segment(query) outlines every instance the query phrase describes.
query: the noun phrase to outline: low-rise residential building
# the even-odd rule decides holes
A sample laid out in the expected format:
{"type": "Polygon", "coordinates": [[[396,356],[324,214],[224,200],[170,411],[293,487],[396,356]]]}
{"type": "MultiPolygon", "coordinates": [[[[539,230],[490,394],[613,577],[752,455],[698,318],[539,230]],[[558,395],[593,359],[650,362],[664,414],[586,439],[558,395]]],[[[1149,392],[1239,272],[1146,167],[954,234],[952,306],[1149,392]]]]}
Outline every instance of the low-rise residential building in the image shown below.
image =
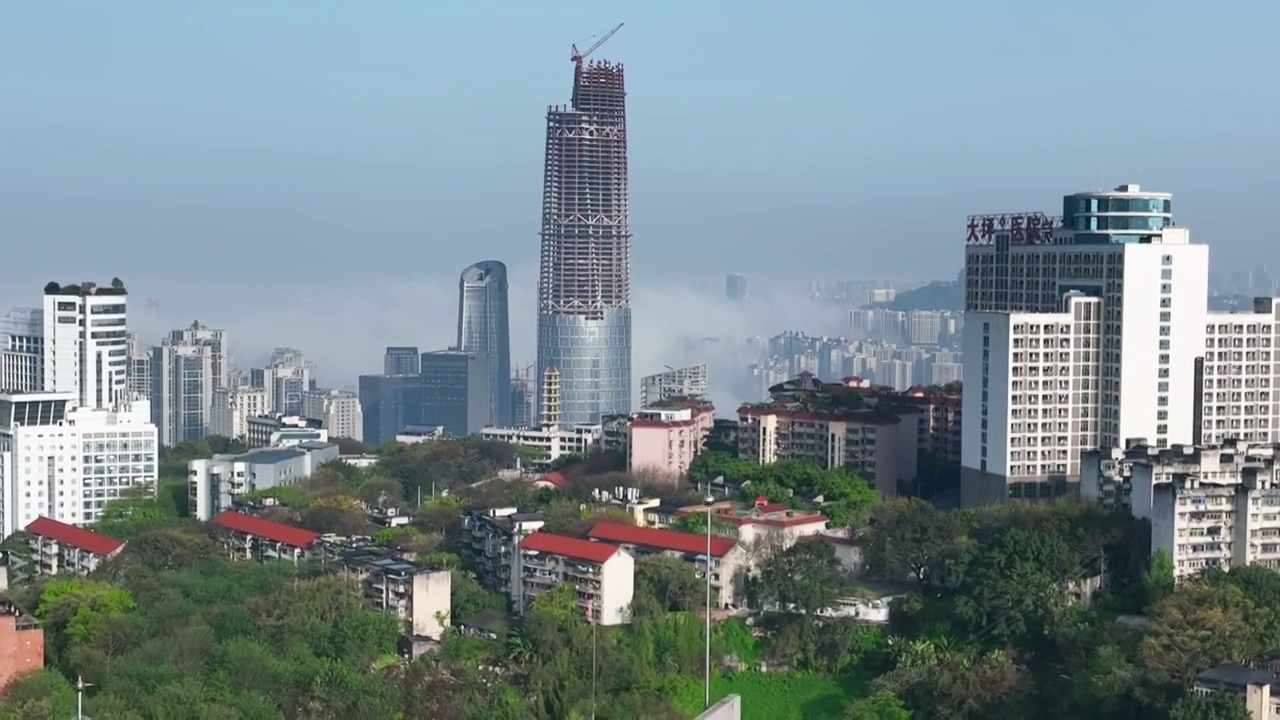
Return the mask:
{"type": "Polygon", "coordinates": [[[1272,670],[1239,665],[1221,665],[1206,670],[1197,675],[1193,683],[1192,692],[1203,697],[1218,693],[1229,693],[1242,696],[1246,711],[1250,720],[1265,720],[1280,716],[1280,675],[1272,670]]]}
{"type": "MultiPolygon", "coordinates": [[[[762,497],[752,504],[726,500],[712,504],[713,522],[732,533],[735,538],[744,545],[767,544],[770,548],[784,549],[791,547],[798,539],[821,534],[826,530],[828,519],[819,512],[792,508],[784,503],[770,503],[762,497]]],[[[684,506],[675,512],[678,517],[707,513],[707,506],[703,505],[684,506]]]]}
{"type": "Polygon", "coordinates": [[[693,460],[703,447],[714,425],[714,407],[708,402],[690,399],[670,399],[658,406],[645,408],[628,416],[614,416],[601,423],[605,449],[619,450],[625,455],[629,473],[646,472],[673,479],[686,474],[693,460]]]}
{"type": "Polygon", "coordinates": [[[360,583],[363,595],[377,610],[394,614],[404,623],[410,636],[439,642],[451,621],[451,572],[447,569],[428,567],[413,563],[385,548],[367,546],[336,549],[336,565],[344,576],[360,583]]]}
{"type": "Polygon", "coordinates": [[[633,526],[614,522],[600,522],[588,534],[592,540],[616,544],[637,558],[655,554],[668,555],[702,568],[706,566],[708,546],[710,547],[712,577],[711,581],[718,607],[725,608],[734,606],[735,584],[738,572],[750,569],[750,559],[745,549],[731,538],[713,535],[708,539],[706,535],[655,528],[633,526]]]}
{"type": "Polygon", "coordinates": [[[590,622],[602,625],[617,625],[629,622],[634,585],[634,560],[630,554],[616,545],[542,532],[535,532],[525,537],[520,543],[523,592],[518,607],[521,613],[527,612],[534,598],[560,584],[574,585],[578,605],[590,622]]]}
{"type": "Polygon", "coordinates": [[[784,460],[808,460],[828,468],[844,467],[864,475],[872,485],[886,497],[896,496],[898,482],[916,479],[918,452],[922,447],[922,425],[932,414],[910,404],[910,397],[892,394],[898,401],[891,402],[874,393],[858,378],[848,378],[849,384],[821,382],[807,372],[795,379],[770,388],[771,402],[740,406],[737,434],[739,456],[767,465],[784,460]]]}
{"type": "Polygon", "coordinates": [[[25,530],[29,538],[30,556],[31,560],[29,570],[32,574],[55,575],[62,573],[85,575],[94,571],[101,563],[118,555],[125,543],[120,540],[46,517],[40,517],[27,525],[25,530]]]}
{"type": "Polygon", "coordinates": [[[536,452],[538,458],[527,463],[530,470],[543,472],[553,462],[566,455],[587,455],[599,446],[602,434],[602,426],[598,424],[563,426],[556,424],[545,424],[535,428],[509,428],[485,427],[480,432],[482,438],[512,444],[536,452]]]}
{"type": "Polygon", "coordinates": [[[188,461],[189,510],[192,517],[206,521],[223,511],[233,507],[235,499],[254,492],[287,485],[294,485],[312,474],[323,464],[340,459],[338,444],[325,442],[304,442],[290,447],[274,448],[258,448],[242,454],[217,454],[210,458],[188,461]]]}
{"type": "Polygon", "coordinates": [[[0,693],[3,693],[10,682],[25,674],[41,670],[44,665],[44,635],[43,630],[34,618],[20,609],[16,604],[4,597],[0,597],[0,693]]]}
{"type": "Polygon", "coordinates": [[[232,559],[248,559],[263,563],[276,562],[291,562],[295,564],[310,557],[320,537],[318,533],[296,527],[233,511],[227,510],[218,514],[212,521],[221,531],[223,545],[232,559]]]}
{"type": "Polygon", "coordinates": [[[541,529],[545,523],[538,513],[523,513],[513,506],[472,511],[462,515],[463,529],[470,534],[470,543],[464,543],[463,551],[481,584],[489,590],[511,597],[514,607],[520,607],[523,584],[520,565],[519,546],[524,537],[541,529]]]}

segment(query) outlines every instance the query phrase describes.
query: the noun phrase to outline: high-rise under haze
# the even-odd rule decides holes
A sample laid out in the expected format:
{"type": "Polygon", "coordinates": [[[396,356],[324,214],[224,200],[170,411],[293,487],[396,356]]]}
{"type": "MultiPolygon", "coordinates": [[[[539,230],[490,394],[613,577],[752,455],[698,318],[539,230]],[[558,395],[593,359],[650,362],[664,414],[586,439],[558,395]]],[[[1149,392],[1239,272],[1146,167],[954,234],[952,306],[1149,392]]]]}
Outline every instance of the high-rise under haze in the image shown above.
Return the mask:
{"type": "Polygon", "coordinates": [[[463,270],[459,283],[459,310],[457,340],[457,348],[462,351],[486,357],[489,376],[489,401],[488,424],[500,426],[512,425],[510,346],[507,268],[502,262],[490,260],[476,263],[463,270]]]}
{"type": "Polygon", "coordinates": [[[602,415],[629,413],[631,400],[630,244],[624,75],[622,65],[603,62],[584,63],[577,55],[571,104],[548,108],[538,291],[537,377],[541,378],[549,367],[557,368],[560,380],[560,423],[567,424],[598,423],[602,415]]]}

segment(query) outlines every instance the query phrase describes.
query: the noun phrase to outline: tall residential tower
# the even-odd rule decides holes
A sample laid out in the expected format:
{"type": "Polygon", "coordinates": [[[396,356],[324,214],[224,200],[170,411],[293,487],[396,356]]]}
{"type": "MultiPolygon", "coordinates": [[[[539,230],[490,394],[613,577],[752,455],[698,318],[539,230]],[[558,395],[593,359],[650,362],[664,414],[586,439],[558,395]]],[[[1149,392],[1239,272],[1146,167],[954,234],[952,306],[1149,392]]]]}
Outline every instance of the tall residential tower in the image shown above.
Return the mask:
{"type": "Polygon", "coordinates": [[[1193,442],[1201,433],[1198,415],[1201,356],[1205,354],[1208,246],[1191,243],[1189,230],[1173,223],[1172,196],[1125,184],[1112,191],[1066,195],[1060,219],[1033,212],[969,218],[965,270],[964,376],[961,495],[966,506],[1067,494],[1079,480],[1081,451],[1121,447],[1130,439],[1143,438],[1158,448],[1193,442]]]}
{"type": "Polygon", "coordinates": [[[513,423],[512,406],[507,268],[499,261],[488,260],[476,263],[463,270],[459,283],[459,310],[457,340],[457,348],[462,351],[486,357],[489,376],[489,410],[486,422],[490,425],[509,426],[513,423]]]}
{"type": "Polygon", "coordinates": [[[629,413],[631,400],[631,353],[630,234],[628,210],[628,164],[623,66],[602,61],[585,63],[577,52],[571,104],[548,109],[541,231],[540,271],[538,284],[537,375],[541,379],[549,368],[557,369],[560,380],[560,421],[565,425],[595,423],[604,415],[629,413]]]}

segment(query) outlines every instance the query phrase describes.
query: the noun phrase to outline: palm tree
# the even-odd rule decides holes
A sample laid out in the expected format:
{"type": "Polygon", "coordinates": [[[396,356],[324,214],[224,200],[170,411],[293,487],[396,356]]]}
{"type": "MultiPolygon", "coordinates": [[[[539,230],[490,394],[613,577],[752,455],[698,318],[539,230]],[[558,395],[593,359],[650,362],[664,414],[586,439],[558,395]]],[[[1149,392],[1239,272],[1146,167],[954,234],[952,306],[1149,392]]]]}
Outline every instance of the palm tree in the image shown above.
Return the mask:
{"type": "Polygon", "coordinates": [[[533,661],[535,650],[531,641],[519,630],[515,630],[507,637],[506,645],[508,660],[518,668],[522,669],[526,667],[533,661]]]}

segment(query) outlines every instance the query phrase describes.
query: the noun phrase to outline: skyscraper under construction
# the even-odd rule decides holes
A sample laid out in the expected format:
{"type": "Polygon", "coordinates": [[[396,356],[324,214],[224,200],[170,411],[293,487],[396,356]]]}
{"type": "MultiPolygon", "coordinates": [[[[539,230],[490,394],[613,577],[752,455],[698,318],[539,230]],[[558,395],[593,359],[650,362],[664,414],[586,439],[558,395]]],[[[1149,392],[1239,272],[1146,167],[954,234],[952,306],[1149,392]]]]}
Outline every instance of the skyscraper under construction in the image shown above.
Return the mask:
{"type": "Polygon", "coordinates": [[[599,422],[602,415],[628,413],[631,399],[630,233],[629,229],[627,144],[623,66],[606,62],[583,62],[584,57],[601,44],[603,39],[583,54],[574,52],[575,70],[571,104],[548,109],[541,237],[537,354],[539,379],[551,367],[557,368],[560,380],[560,423],[567,425],[599,422]]]}

